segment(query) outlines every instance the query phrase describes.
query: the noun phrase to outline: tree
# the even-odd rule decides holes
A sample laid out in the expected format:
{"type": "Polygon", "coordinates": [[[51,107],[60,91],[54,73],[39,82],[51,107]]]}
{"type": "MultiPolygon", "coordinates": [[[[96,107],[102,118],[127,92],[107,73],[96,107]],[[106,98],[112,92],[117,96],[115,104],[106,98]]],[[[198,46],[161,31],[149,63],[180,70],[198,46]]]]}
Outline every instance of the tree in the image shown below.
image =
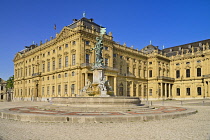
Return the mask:
{"type": "Polygon", "coordinates": [[[9,89],[13,89],[14,87],[14,75],[10,77],[9,78],[7,81],[6,88],[9,89]]]}

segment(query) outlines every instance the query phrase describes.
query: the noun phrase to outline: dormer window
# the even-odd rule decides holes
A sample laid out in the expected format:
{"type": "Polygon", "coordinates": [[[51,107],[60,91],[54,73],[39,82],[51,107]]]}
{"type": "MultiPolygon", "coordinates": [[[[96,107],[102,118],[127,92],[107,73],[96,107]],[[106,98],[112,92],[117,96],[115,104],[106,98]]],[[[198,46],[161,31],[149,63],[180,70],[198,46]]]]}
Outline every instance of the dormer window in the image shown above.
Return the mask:
{"type": "Polygon", "coordinates": [[[191,48],[191,45],[188,45],[188,48],[191,48]]]}
{"type": "Polygon", "coordinates": [[[174,50],[170,49],[170,53],[171,52],[174,50]]]}
{"type": "Polygon", "coordinates": [[[179,47],[179,51],[180,50],[183,48],[179,47]]]}

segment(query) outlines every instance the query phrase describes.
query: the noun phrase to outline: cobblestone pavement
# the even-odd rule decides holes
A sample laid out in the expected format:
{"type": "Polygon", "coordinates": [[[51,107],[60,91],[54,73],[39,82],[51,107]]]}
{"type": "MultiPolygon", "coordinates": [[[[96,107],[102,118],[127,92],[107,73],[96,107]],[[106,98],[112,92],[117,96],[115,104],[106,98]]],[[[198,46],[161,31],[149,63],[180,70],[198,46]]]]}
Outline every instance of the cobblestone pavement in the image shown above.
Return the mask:
{"type": "MultiPolygon", "coordinates": [[[[39,123],[15,121],[13,120],[0,119],[0,140],[84,140],[82,139],[89,140],[101,139],[106,140],[136,140],[140,139],[147,140],[163,140],[167,139],[174,140],[205,140],[210,139],[210,107],[208,104],[209,100],[205,100],[204,105],[202,100],[197,100],[195,101],[182,102],[182,106],[180,101],[170,101],[166,102],[158,101],[153,101],[152,104],[155,105],[173,105],[178,106],[192,108],[198,110],[198,113],[185,117],[180,117],[180,118],[155,121],[143,122],[111,123],[113,122],[103,123],[80,124],[62,123],[39,123]]],[[[9,108],[29,106],[45,105],[49,103],[41,102],[0,102],[0,109],[9,108]]]]}

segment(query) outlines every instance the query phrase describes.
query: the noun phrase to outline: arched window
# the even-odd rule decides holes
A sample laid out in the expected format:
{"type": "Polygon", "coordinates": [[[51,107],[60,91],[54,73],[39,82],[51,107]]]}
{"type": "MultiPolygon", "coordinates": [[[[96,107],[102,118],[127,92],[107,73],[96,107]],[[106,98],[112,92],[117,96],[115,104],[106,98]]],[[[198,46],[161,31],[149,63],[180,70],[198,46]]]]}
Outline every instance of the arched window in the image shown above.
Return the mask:
{"type": "Polygon", "coordinates": [[[119,96],[123,96],[123,85],[122,82],[119,86],[119,96]]]}

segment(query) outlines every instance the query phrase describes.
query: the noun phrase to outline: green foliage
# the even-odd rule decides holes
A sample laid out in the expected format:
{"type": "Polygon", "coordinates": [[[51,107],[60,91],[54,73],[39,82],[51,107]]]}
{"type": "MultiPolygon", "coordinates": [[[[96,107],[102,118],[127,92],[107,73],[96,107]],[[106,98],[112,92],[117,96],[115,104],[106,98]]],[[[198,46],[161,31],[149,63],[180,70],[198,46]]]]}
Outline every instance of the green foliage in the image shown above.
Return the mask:
{"type": "Polygon", "coordinates": [[[14,87],[14,75],[10,77],[9,78],[7,81],[6,88],[9,89],[13,89],[14,87]]]}

